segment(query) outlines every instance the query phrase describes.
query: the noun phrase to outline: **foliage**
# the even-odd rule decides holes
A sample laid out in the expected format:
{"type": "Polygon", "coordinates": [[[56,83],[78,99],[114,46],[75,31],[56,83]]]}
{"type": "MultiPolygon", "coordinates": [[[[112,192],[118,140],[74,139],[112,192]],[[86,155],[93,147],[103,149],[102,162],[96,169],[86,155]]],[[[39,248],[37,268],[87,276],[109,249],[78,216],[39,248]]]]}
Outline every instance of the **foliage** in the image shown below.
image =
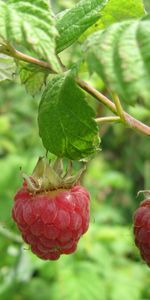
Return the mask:
{"type": "Polygon", "coordinates": [[[24,62],[19,62],[18,66],[21,83],[25,85],[27,92],[33,96],[34,96],[41,90],[43,86],[46,82],[46,79],[48,75],[47,69],[44,73],[43,70],[41,68],[31,64],[28,64],[24,62]],[[38,85],[37,83],[38,81],[38,85]]]}
{"type": "Polygon", "coordinates": [[[144,9],[143,4],[141,0],[135,1],[136,0],[124,1],[124,2],[116,0],[92,0],[86,1],[88,0],[83,0],[78,3],[71,9],[67,10],[62,13],[58,15],[58,19],[56,25],[57,28],[60,35],[57,39],[56,48],[58,53],[60,52],[69,46],[74,42],[81,36],[82,39],[86,37],[91,33],[116,22],[121,20],[133,18],[144,15],[144,9]]]}
{"type": "Polygon", "coordinates": [[[57,39],[57,48],[56,48],[58,53],[60,52],[69,46],[74,42],[91,26],[100,18],[100,12],[106,4],[107,4],[108,0],[83,0],[76,4],[76,6],[69,10],[67,10],[62,14],[64,15],[58,15],[56,26],[60,35],[57,39]]]}
{"type": "Polygon", "coordinates": [[[123,0],[109,0],[103,10],[101,16],[97,22],[89,29],[88,29],[84,35],[84,37],[86,37],[90,34],[94,32],[109,26],[114,23],[129,19],[135,19],[139,17],[143,16],[144,12],[144,8],[143,3],[141,0],[134,1],[136,0],[127,0],[129,1],[123,0]]]}
{"type": "MultiPolygon", "coordinates": [[[[150,299],[149,278],[149,270],[140,260],[139,255],[133,244],[131,223],[133,210],[138,205],[139,199],[135,197],[138,189],[146,188],[146,181],[149,182],[149,171],[146,177],[149,160],[149,142],[147,137],[135,135],[135,133],[117,125],[112,128],[107,125],[102,141],[103,151],[88,164],[87,171],[83,179],[92,196],[91,207],[91,221],[90,230],[80,242],[76,254],[62,257],[58,262],[44,262],[35,257],[30,251],[26,245],[21,245],[10,239],[1,230],[2,228],[18,234],[10,217],[13,197],[16,190],[20,185],[22,180],[19,168],[23,167],[21,172],[30,173],[37,159],[37,155],[42,154],[40,141],[37,135],[36,112],[39,99],[33,99],[25,92],[24,88],[7,82],[2,84],[0,89],[1,109],[3,113],[0,118],[0,140],[4,142],[0,144],[0,187],[0,217],[1,223],[0,230],[0,244],[1,258],[0,267],[1,271],[0,282],[0,298],[3,300],[20,298],[21,300],[40,299],[49,300],[49,294],[53,300],[62,299],[81,299],[84,294],[85,299],[109,299],[120,300],[120,296],[125,300],[131,297],[136,300],[150,299]]],[[[141,120],[146,120],[145,115],[141,120]]]]}
{"type": "Polygon", "coordinates": [[[13,73],[15,74],[16,67],[14,62],[13,59],[1,53],[0,54],[0,81],[4,81],[4,80],[8,79],[12,80],[13,78],[13,73]]]}
{"type": "Polygon", "coordinates": [[[60,157],[67,157],[73,160],[76,160],[94,153],[95,149],[99,147],[98,128],[94,120],[94,113],[90,106],[86,103],[84,94],[79,88],[76,84],[73,78],[69,75],[58,75],[49,83],[42,97],[39,108],[39,133],[42,138],[45,148],[49,151],[60,157]]]}
{"type": "Polygon", "coordinates": [[[145,101],[143,102],[150,108],[149,83],[149,45],[149,16],[145,16],[147,17],[140,21],[123,22],[115,24],[104,31],[100,31],[91,36],[85,44],[85,52],[87,52],[88,59],[90,67],[90,70],[95,71],[101,76],[111,90],[117,92],[121,99],[128,101],[129,104],[135,104],[137,99],[145,101]]]}
{"type": "Polygon", "coordinates": [[[52,17],[50,13],[51,12],[47,0],[30,1],[10,0],[6,1],[6,3],[1,0],[0,3],[0,12],[1,10],[0,19],[0,36],[7,41],[16,43],[28,49],[42,58],[51,62],[54,67],[54,69],[59,67],[54,53],[55,43],[55,37],[57,33],[54,24],[52,17]]]}
{"type": "MultiPolygon", "coordinates": [[[[150,181],[149,168],[150,168],[149,139],[146,135],[139,135],[129,128],[134,122],[130,115],[139,120],[135,121],[145,128],[149,121],[150,112],[149,97],[149,15],[145,12],[142,0],[118,1],[114,0],[96,1],[81,1],[66,0],[52,1],[52,6],[59,14],[54,14],[48,0],[28,1],[9,0],[5,1],[0,0],[0,153],[0,251],[1,255],[0,266],[0,299],[22,300],[31,299],[57,300],[62,299],[81,300],[109,300],[143,300],[150,299],[150,290],[149,269],[142,263],[132,238],[132,214],[142,197],[136,198],[138,190],[148,189],[150,181]],[[50,159],[55,155],[75,160],[74,165],[76,170],[79,164],[76,160],[87,158],[87,170],[82,179],[83,183],[91,193],[91,224],[88,232],[79,243],[78,251],[74,255],[63,256],[58,262],[44,262],[33,255],[27,245],[23,245],[18,232],[10,217],[13,197],[17,189],[22,184],[21,173],[30,174],[38,156],[43,156],[47,150],[53,152],[49,154],[50,159]],[[111,105],[107,97],[112,92],[118,93],[121,98],[121,103],[128,112],[128,123],[122,120],[115,101],[111,105]],[[98,131],[96,116],[110,118],[109,107],[120,119],[120,123],[102,123],[98,131]],[[98,99],[97,104],[92,96],[98,99]],[[87,95],[83,92],[85,88],[87,95]]],[[[149,2],[144,0],[146,11],[149,12],[149,2]]]]}
{"type": "MultiPolygon", "coordinates": [[[[87,118],[89,123],[84,126],[82,121],[83,130],[81,136],[81,126],[76,126],[77,119],[81,121],[80,110],[86,115],[87,111],[85,102],[80,105],[72,119],[73,128],[68,127],[69,117],[64,112],[66,105],[60,110],[60,105],[55,105],[54,112],[51,108],[53,102],[57,97],[51,88],[57,77],[52,79],[47,75],[51,72],[55,74],[61,70],[65,69],[62,62],[55,55],[72,44],[80,38],[86,38],[88,34],[96,30],[86,42],[84,48],[87,52],[87,61],[90,66],[90,71],[96,71],[104,81],[108,88],[113,92],[118,93],[122,100],[126,100],[130,104],[134,104],[137,99],[141,102],[142,99],[145,105],[149,108],[149,65],[147,62],[149,58],[149,49],[148,36],[149,20],[148,16],[142,20],[117,22],[118,21],[141,17],[144,13],[143,2],[134,0],[121,2],[110,0],[87,1],[83,0],[79,1],[74,7],[59,14],[54,22],[53,14],[47,0],[42,0],[34,2],[9,0],[5,2],[0,1],[1,9],[0,23],[1,27],[0,33],[1,37],[0,50],[9,66],[1,71],[2,80],[11,78],[11,69],[14,69],[14,61],[7,60],[7,53],[15,59],[18,74],[22,83],[25,84],[27,91],[34,96],[50,81],[43,96],[47,93],[51,100],[45,113],[41,113],[41,107],[39,110],[39,130],[43,143],[46,149],[61,157],[64,156],[74,159],[80,159],[88,156],[99,149],[96,128],[96,123],[94,120],[94,111],[87,118]],[[60,111],[64,119],[60,127],[58,137],[58,141],[54,144],[54,133],[60,123],[60,111]],[[20,49],[26,49],[26,54],[19,52],[13,46],[18,45],[20,49]],[[28,55],[30,53],[38,56],[38,60],[28,55]],[[104,27],[109,27],[103,31],[99,29],[104,27]],[[64,131],[64,125],[68,128],[64,131]],[[8,17],[5,19],[6,11],[8,17]],[[42,63],[39,59],[45,60],[42,63]],[[11,26],[14,19],[15,23],[11,26]],[[54,121],[56,116],[57,122],[54,121]],[[89,132],[87,129],[89,125],[89,132]]],[[[68,84],[70,90],[62,88],[62,91],[65,95],[67,107],[69,103],[75,108],[77,105],[76,97],[80,98],[79,94],[73,97],[71,95],[77,92],[81,94],[77,86],[68,84]],[[66,95],[70,95],[71,103],[66,96],[66,95]]],[[[77,61],[74,66],[75,74],[79,73],[81,65],[81,61],[77,61]]],[[[126,120],[131,126],[131,121],[126,120]]]]}
{"type": "MultiPolygon", "coordinates": [[[[125,300],[127,296],[135,300],[142,299],[145,295],[142,282],[147,282],[147,286],[149,283],[148,276],[149,272],[144,267],[137,264],[135,258],[131,260],[133,254],[131,246],[130,253],[126,247],[126,243],[128,240],[128,231],[120,227],[112,228],[104,226],[100,234],[99,235],[97,226],[93,225],[89,232],[88,238],[82,240],[77,253],[71,257],[67,256],[55,263],[43,263],[36,261],[31,254],[30,256],[28,250],[20,249],[20,255],[18,258],[18,266],[14,278],[16,285],[13,280],[9,285],[5,286],[1,285],[1,291],[3,289],[4,300],[11,296],[12,300],[18,297],[21,299],[42,299],[39,297],[44,297],[45,300],[49,300],[49,295],[51,295],[51,299],[80,299],[84,296],[85,300],[92,299],[96,300],[99,299],[120,299],[120,297],[125,300]],[[118,236],[121,234],[124,238],[125,243],[120,243],[118,236]],[[38,277],[33,275],[38,273],[38,277]],[[36,292],[39,287],[39,293],[36,292]]],[[[9,249],[9,254],[11,265],[13,261],[12,253],[18,254],[17,252],[16,245],[9,249]]],[[[7,274],[4,274],[3,277],[4,279],[7,274]]]]}

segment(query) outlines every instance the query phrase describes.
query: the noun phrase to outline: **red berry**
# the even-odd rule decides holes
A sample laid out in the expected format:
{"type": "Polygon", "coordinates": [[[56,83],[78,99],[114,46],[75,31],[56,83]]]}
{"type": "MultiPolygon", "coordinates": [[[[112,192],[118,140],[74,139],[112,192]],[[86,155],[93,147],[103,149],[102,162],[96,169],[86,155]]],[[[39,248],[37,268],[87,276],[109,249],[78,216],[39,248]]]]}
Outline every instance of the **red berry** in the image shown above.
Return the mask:
{"type": "Polygon", "coordinates": [[[134,218],[134,229],[135,243],[138,248],[139,248],[141,255],[141,256],[146,263],[150,266],[150,199],[145,199],[147,200],[142,201],[139,208],[135,211],[134,218]]]}
{"type": "Polygon", "coordinates": [[[33,193],[27,189],[27,185],[23,184],[23,187],[17,192],[12,213],[13,218],[22,234],[24,241],[30,245],[32,252],[42,259],[49,260],[55,260],[59,258],[61,254],[68,254],[73,253],[76,249],[79,238],[87,231],[89,224],[89,201],[90,199],[89,194],[84,188],[79,185],[76,185],[69,189],[60,189],[52,191],[41,192],[33,193]]]}

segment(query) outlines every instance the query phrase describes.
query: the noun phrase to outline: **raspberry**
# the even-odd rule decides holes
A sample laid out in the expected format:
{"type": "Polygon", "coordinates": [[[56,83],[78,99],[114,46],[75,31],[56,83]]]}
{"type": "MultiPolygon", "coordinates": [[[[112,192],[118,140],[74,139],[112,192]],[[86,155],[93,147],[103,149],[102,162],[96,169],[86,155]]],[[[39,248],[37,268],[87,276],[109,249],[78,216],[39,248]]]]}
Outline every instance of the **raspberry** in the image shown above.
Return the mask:
{"type": "MultiPolygon", "coordinates": [[[[68,188],[68,181],[59,182],[58,188],[53,190],[49,189],[43,190],[43,183],[39,190],[35,192],[34,187],[34,183],[36,180],[36,189],[37,187],[36,175],[26,178],[22,187],[15,196],[14,201],[14,206],[12,212],[12,216],[20,231],[25,242],[31,246],[32,252],[36,254],[39,258],[47,260],[57,260],[61,254],[71,254],[76,250],[79,239],[87,230],[89,225],[89,204],[90,200],[89,193],[81,185],[77,184],[73,185],[73,187],[68,188]],[[66,184],[67,187],[59,187],[66,184]],[[31,182],[27,181],[31,180],[31,182]]],[[[39,178],[40,185],[44,176],[39,178]]]]}
{"type": "Polygon", "coordinates": [[[140,207],[135,211],[134,218],[134,229],[135,243],[138,248],[139,248],[141,256],[148,266],[150,266],[150,199],[145,199],[145,200],[141,202],[140,207]]]}

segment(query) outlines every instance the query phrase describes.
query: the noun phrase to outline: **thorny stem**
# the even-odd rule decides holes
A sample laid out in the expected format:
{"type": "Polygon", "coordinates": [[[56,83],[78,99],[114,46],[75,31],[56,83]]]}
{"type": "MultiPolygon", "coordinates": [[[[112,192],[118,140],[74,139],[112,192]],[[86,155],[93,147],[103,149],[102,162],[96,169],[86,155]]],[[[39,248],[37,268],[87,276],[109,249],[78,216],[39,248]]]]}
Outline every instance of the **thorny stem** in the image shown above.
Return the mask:
{"type": "Polygon", "coordinates": [[[111,117],[106,117],[96,118],[95,120],[98,124],[101,123],[117,122],[121,122],[122,121],[120,117],[116,117],[110,116],[111,117]]]}
{"type": "MultiPolygon", "coordinates": [[[[91,86],[90,85],[79,78],[76,78],[76,81],[79,86],[89,94],[91,95],[101,103],[102,103],[114,113],[116,115],[122,117],[121,118],[127,126],[133,129],[146,135],[150,136],[150,127],[141,122],[134,118],[123,110],[119,111],[116,107],[116,105],[104,95],[91,86]],[[120,115],[121,112],[121,116],[120,115]]],[[[18,51],[11,46],[9,46],[9,49],[7,46],[6,52],[4,48],[3,53],[4,53],[19,60],[20,60],[37,65],[50,71],[50,73],[57,74],[55,70],[54,71],[50,63],[46,62],[40,60],[22,53],[18,51]]]]}

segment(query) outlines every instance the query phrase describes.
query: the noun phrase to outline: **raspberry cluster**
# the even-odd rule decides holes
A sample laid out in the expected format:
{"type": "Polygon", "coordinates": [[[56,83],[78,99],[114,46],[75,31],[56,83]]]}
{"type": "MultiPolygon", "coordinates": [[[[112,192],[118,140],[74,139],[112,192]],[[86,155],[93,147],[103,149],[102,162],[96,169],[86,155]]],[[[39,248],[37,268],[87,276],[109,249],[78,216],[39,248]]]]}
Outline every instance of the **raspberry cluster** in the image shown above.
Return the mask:
{"type": "Polygon", "coordinates": [[[142,202],[141,203],[139,208],[135,211],[134,218],[134,229],[135,243],[138,248],[139,248],[141,256],[148,266],[150,266],[150,199],[147,199],[142,202]]]}
{"type": "Polygon", "coordinates": [[[24,186],[16,193],[12,216],[20,231],[25,242],[31,246],[32,252],[36,254],[39,258],[47,260],[57,260],[61,254],[68,254],[73,253],[76,249],[78,241],[83,234],[87,231],[89,224],[89,203],[90,199],[89,194],[86,189],[79,185],[74,186],[70,189],[59,189],[51,191],[33,193],[29,191],[25,183],[24,186]]]}

